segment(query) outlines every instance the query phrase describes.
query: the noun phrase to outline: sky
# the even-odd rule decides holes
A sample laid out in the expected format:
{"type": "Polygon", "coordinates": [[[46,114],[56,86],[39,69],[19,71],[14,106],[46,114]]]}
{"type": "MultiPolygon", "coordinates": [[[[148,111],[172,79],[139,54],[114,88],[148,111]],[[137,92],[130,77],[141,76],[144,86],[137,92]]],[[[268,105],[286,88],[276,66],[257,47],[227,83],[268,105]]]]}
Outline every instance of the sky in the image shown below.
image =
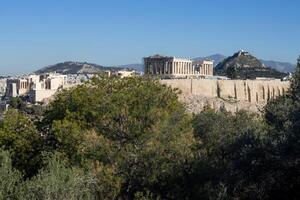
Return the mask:
{"type": "Polygon", "coordinates": [[[174,0],[25,0],[0,0],[0,75],[14,75],[31,72],[45,66],[66,61],[84,61],[107,66],[135,63],[141,63],[143,57],[158,53],[164,55],[186,58],[191,58],[219,53],[226,55],[231,55],[240,49],[247,50],[259,58],[295,63],[300,51],[300,0],[174,0]]]}

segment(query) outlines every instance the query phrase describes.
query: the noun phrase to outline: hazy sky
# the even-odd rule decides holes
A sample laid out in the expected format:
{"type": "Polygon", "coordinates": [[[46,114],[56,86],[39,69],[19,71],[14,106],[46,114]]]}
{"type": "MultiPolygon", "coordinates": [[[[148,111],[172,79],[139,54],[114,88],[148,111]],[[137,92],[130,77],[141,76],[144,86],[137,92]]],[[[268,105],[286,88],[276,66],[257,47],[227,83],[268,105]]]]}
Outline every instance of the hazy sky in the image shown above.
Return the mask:
{"type": "Polygon", "coordinates": [[[296,63],[296,59],[300,51],[300,0],[176,0],[66,0],[0,0],[0,75],[30,72],[44,66],[64,61],[85,61],[105,65],[115,65],[141,62],[142,57],[157,53],[182,57],[190,58],[218,53],[229,55],[240,49],[248,50],[259,58],[285,61],[296,63]]]}

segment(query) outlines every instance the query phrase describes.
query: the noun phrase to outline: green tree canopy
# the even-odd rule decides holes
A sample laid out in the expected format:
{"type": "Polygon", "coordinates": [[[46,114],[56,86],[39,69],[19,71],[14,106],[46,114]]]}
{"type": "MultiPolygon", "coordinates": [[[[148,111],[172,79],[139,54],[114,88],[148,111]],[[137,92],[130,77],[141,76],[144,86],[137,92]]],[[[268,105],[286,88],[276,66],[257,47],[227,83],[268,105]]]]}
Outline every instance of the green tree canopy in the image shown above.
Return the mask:
{"type": "Polygon", "coordinates": [[[85,174],[81,169],[69,167],[64,159],[59,154],[55,154],[46,159],[45,167],[34,177],[30,180],[25,181],[23,184],[23,189],[24,193],[22,199],[27,199],[46,200],[50,199],[61,200],[75,200],[96,199],[96,193],[94,189],[94,183],[93,179],[89,174],[85,174]]]}
{"type": "Polygon", "coordinates": [[[0,123],[0,146],[9,151],[11,155],[12,159],[13,166],[19,170],[25,173],[26,176],[31,176],[35,174],[39,168],[41,163],[41,152],[43,143],[41,135],[38,133],[33,124],[26,116],[13,109],[10,109],[5,113],[3,118],[0,123]]]}
{"type": "Polygon", "coordinates": [[[194,143],[190,121],[190,117],[185,112],[184,105],[178,101],[178,91],[161,84],[156,80],[145,77],[138,77],[122,78],[101,76],[85,84],[59,94],[51,104],[44,119],[45,129],[49,128],[50,137],[54,138],[54,147],[65,153],[74,163],[88,164],[88,166],[95,166],[94,170],[97,175],[113,182],[116,187],[120,184],[120,194],[133,198],[136,193],[155,192],[159,195],[168,196],[164,189],[171,184],[168,180],[174,174],[183,173],[192,155],[191,147],[194,143]],[[117,179],[109,178],[111,176],[118,177],[117,179]]]}
{"type": "Polygon", "coordinates": [[[260,116],[242,111],[232,114],[223,110],[219,111],[215,111],[211,109],[207,109],[194,117],[193,124],[195,136],[200,142],[196,150],[197,154],[197,158],[193,165],[193,172],[190,179],[191,183],[190,190],[188,193],[191,199],[209,199],[240,198],[254,196],[259,194],[256,189],[255,183],[259,182],[259,174],[255,170],[258,165],[264,165],[263,159],[256,159],[264,152],[259,152],[262,148],[262,138],[267,134],[267,129],[260,116]]]}
{"type": "Polygon", "coordinates": [[[300,197],[300,193],[298,189],[300,186],[300,166],[299,162],[300,158],[300,117],[300,65],[299,61],[296,70],[291,81],[290,91],[286,95],[274,100],[270,101],[266,107],[265,116],[267,122],[270,128],[270,132],[268,140],[273,149],[272,158],[269,162],[274,163],[274,166],[268,170],[273,170],[273,177],[274,181],[271,193],[273,194],[272,198],[283,199],[283,198],[290,199],[296,199],[300,197]]]}
{"type": "Polygon", "coordinates": [[[1,148],[0,153],[0,200],[15,199],[20,199],[22,198],[21,193],[22,187],[21,182],[22,184],[22,177],[21,173],[16,170],[12,167],[12,162],[8,151],[3,151],[1,148]]]}

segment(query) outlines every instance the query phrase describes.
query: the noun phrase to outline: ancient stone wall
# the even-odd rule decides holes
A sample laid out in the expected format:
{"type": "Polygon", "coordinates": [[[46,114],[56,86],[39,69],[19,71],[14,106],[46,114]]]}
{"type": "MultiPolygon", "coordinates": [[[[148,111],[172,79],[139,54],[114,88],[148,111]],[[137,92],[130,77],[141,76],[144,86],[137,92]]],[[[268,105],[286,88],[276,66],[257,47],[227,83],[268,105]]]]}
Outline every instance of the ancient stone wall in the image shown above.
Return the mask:
{"type": "Polygon", "coordinates": [[[174,88],[178,88],[182,91],[183,95],[200,95],[208,97],[215,97],[225,99],[240,101],[245,101],[253,103],[261,103],[266,102],[270,99],[281,95],[287,92],[289,88],[290,84],[288,81],[272,80],[218,80],[196,79],[166,79],[161,81],[161,83],[168,85],[174,88]]]}

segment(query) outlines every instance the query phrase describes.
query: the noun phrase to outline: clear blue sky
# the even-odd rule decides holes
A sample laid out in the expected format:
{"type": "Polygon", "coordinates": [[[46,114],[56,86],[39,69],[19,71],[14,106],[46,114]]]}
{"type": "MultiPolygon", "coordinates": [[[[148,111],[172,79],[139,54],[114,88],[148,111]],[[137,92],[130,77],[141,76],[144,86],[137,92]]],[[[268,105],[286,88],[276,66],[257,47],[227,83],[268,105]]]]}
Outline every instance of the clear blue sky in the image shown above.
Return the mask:
{"type": "Polygon", "coordinates": [[[286,61],[295,63],[300,50],[300,0],[180,0],[30,0],[0,0],[0,74],[18,74],[32,71],[44,66],[70,60],[75,61],[85,61],[105,65],[115,65],[141,62],[142,57],[157,53],[190,58],[218,53],[229,55],[240,49],[245,49],[251,52],[259,58],[286,61]]]}

